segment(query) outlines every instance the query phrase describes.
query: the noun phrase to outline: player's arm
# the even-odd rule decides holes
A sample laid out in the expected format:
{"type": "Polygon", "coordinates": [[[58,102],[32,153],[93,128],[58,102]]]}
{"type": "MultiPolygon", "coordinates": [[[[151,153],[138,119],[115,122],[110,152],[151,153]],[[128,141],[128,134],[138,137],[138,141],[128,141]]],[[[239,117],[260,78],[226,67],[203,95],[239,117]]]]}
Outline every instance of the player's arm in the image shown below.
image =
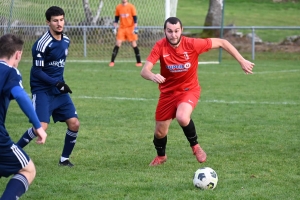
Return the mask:
{"type": "Polygon", "coordinates": [[[160,57],[160,46],[156,43],[151,51],[149,56],[148,56],[147,60],[144,65],[140,73],[143,78],[147,80],[150,80],[156,83],[161,83],[165,82],[166,79],[160,74],[154,74],[152,71],[154,65],[160,57]]]}
{"type": "Polygon", "coordinates": [[[137,16],[135,16],[137,15],[133,16],[133,18],[135,29],[137,26],[137,16]]]}
{"type": "Polygon", "coordinates": [[[56,86],[61,93],[72,93],[72,92],[69,86],[63,82],[57,79],[55,79],[46,74],[42,69],[43,66],[44,68],[44,62],[43,53],[41,52],[36,52],[36,55],[33,56],[33,61],[34,65],[33,65],[31,70],[32,76],[36,77],[36,78],[45,83],[54,86],[56,86]],[[38,55],[40,56],[37,56],[38,55]]]}
{"type": "Polygon", "coordinates": [[[118,28],[119,16],[118,17],[116,14],[115,19],[113,24],[115,29],[117,29],[118,28]]]}
{"type": "Polygon", "coordinates": [[[43,52],[38,51],[34,51],[33,54],[33,65],[31,71],[32,76],[33,76],[43,82],[50,85],[56,85],[56,84],[59,80],[53,78],[46,74],[42,69],[44,66],[44,57],[45,57],[43,52]]]}
{"type": "Polygon", "coordinates": [[[43,129],[37,116],[35,111],[33,107],[30,99],[24,89],[20,86],[14,86],[11,90],[11,94],[17,102],[19,106],[23,112],[29,119],[33,126],[36,130],[38,136],[37,143],[42,144],[44,144],[46,140],[47,135],[45,131],[43,129]]]}
{"type": "Polygon", "coordinates": [[[137,15],[133,16],[134,24],[134,29],[133,33],[136,34],[138,34],[137,19],[137,16],[135,16],[137,15]]]}
{"type": "Polygon", "coordinates": [[[164,83],[165,81],[165,79],[161,74],[157,73],[159,74],[154,74],[152,71],[153,66],[154,66],[152,62],[148,61],[146,61],[141,71],[141,75],[144,79],[154,81],[152,82],[159,83],[164,83]]]}
{"type": "Polygon", "coordinates": [[[33,66],[32,69],[32,75],[41,81],[50,85],[57,85],[55,84],[59,81],[58,80],[53,78],[49,76],[43,71],[41,66],[33,66]]]}
{"type": "Polygon", "coordinates": [[[132,8],[132,13],[134,24],[134,33],[137,34],[138,34],[138,22],[137,13],[135,7],[132,8]]]}
{"type": "Polygon", "coordinates": [[[115,17],[113,25],[114,25],[115,31],[118,27],[118,24],[120,16],[118,6],[115,8],[115,17]]]}
{"type": "Polygon", "coordinates": [[[251,74],[253,73],[252,70],[254,66],[254,63],[251,62],[243,58],[243,57],[232,44],[227,41],[228,40],[217,38],[211,38],[212,45],[212,49],[221,48],[222,48],[225,50],[237,60],[240,64],[243,70],[246,74],[250,73],[251,74]]]}

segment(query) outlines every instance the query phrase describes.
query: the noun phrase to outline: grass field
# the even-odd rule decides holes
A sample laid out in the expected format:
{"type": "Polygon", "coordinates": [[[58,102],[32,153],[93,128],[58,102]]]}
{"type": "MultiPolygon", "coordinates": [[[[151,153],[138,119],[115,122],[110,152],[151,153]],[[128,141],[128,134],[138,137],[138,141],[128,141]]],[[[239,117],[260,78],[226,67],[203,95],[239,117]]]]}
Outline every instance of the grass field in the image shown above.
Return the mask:
{"type": "MultiPolygon", "coordinates": [[[[168,160],[163,166],[151,167],[147,166],[156,154],[152,143],[154,124],[154,113],[158,96],[157,85],[140,77],[140,68],[136,68],[133,63],[119,64],[110,69],[106,64],[92,63],[77,63],[67,62],[65,77],[73,92],[71,96],[77,108],[81,125],[78,140],[71,158],[75,165],[75,168],[63,168],[56,166],[61,153],[66,128],[64,123],[50,124],[48,131],[48,139],[44,146],[37,145],[33,142],[25,148],[37,166],[37,177],[29,190],[21,199],[52,199],[59,200],[74,199],[159,199],[164,200],[183,199],[248,199],[267,200],[298,199],[300,190],[299,147],[300,86],[299,88],[300,73],[298,61],[257,61],[253,75],[244,75],[236,61],[230,60],[218,65],[199,65],[199,77],[202,88],[201,99],[192,116],[199,136],[199,141],[208,154],[207,162],[201,165],[197,162],[177,122],[173,121],[170,128],[167,148],[168,160]],[[193,187],[192,178],[194,171],[201,166],[210,166],[218,172],[219,182],[215,191],[202,191],[193,187]]],[[[6,125],[11,136],[16,142],[23,132],[30,126],[15,102],[12,102],[9,109],[6,125]]],[[[19,68],[23,75],[24,85],[29,92],[29,62],[23,62],[19,68]]],[[[2,178],[0,182],[0,191],[3,191],[8,179],[2,178]]],[[[159,72],[157,65],[153,71],[159,72]]]]}
{"type": "MultiPolygon", "coordinates": [[[[226,0],[224,8],[224,26],[231,24],[238,26],[300,26],[299,15],[300,17],[300,2],[288,1],[284,3],[275,3],[271,0],[226,0]]],[[[178,6],[177,15],[182,21],[185,26],[203,26],[205,21],[209,6],[208,0],[178,0],[178,6]]],[[[299,35],[299,30],[275,30],[264,29],[254,31],[263,41],[276,42],[282,41],[286,36],[295,35],[299,35]]],[[[239,32],[250,33],[251,29],[240,29],[239,32]]]]}
{"type": "MultiPolygon", "coordinates": [[[[159,93],[157,85],[140,77],[140,68],[136,68],[133,63],[117,63],[114,68],[107,67],[107,63],[73,62],[67,61],[65,73],[66,81],[73,91],[72,98],[76,106],[81,124],[79,135],[71,159],[75,166],[74,168],[62,168],[57,166],[62,149],[66,127],[64,123],[49,124],[47,144],[40,146],[32,142],[25,149],[36,165],[38,175],[29,190],[21,199],[28,200],[79,200],[83,199],[92,200],[104,199],[149,200],[155,199],[168,200],[206,199],[211,200],[227,199],[238,200],[294,200],[299,199],[300,183],[300,147],[300,84],[299,53],[256,53],[254,75],[244,75],[238,64],[227,53],[223,53],[223,62],[218,65],[200,65],[198,74],[202,88],[201,99],[192,116],[196,126],[200,143],[208,155],[207,163],[198,164],[177,122],[173,121],[169,131],[167,148],[168,160],[164,165],[156,167],[148,167],[156,152],[152,144],[154,125],[154,114],[159,93]],[[213,191],[204,191],[194,188],[192,181],[193,173],[201,166],[209,166],[218,172],[219,180],[217,188],[213,191]]],[[[238,26],[299,26],[300,3],[271,4],[269,0],[252,1],[240,0],[226,0],[225,25],[233,22],[238,26]]],[[[203,26],[209,2],[203,0],[179,0],[177,14],[186,26],[203,26]]],[[[30,125],[14,101],[10,105],[6,122],[6,126],[13,140],[17,141],[30,125]]],[[[19,68],[22,74],[25,88],[29,94],[29,74],[31,62],[29,58],[25,58],[19,68]]],[[[270,31],[262,33],[262,38],[280,39],[284,35],[275,35],[270,31]]],[[[0,178],[0,195],[9,179],[0,178]]],[[[217,51],[204,55],[212,59],[217,58],[217,51]]],[[[251,54],[242,52],[246,59],[251,59],[251,54]]],[[[153,70],[158,72],[158,66],[153,70]]]]}

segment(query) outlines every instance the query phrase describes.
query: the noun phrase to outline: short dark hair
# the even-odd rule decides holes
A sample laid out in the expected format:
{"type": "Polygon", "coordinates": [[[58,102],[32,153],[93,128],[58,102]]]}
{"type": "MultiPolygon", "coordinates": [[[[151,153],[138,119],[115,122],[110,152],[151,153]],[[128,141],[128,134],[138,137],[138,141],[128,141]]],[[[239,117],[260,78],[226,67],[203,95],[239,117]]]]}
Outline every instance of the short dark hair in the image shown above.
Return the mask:
{"type": "Polygon", "coordinates": [[[5,58],[9,59],[13,56],[16,51],[22,51],[24,42],[21,38],[13,34],[8,33],[0,37],[0,58],[5,58]]]}
{"type": "Polygon", "coordinates": [[[169,18],[165,20],[164,27],[165,30],[166,28],[166,26],[168,22],[171,24],[177,24],[179,21],[180,27],[181,29],[182,27],[182,23],[179,18],[175,17],[169,17],[169,18]]]}
{"type": "Polygon", "coordinates": [[[47,21],[50,21],[52,16],[58,16],[62,15],[64,16],[65,14],[63,9],[57,6],[50,6],[52,7],[48,8],[45,14],[47,21]]]}

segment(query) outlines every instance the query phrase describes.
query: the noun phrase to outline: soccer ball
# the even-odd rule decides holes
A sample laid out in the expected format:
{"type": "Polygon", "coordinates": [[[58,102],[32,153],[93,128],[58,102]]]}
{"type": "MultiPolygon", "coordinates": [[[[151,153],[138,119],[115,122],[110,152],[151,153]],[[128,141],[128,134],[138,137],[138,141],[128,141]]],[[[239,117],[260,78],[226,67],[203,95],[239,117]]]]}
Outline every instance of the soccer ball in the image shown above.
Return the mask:
{"type": "Polygon", "coordinates": [[[217,185],[218,181],[218,177],[216,172],[211,168],[207,167],[203,167],[205,168],[200,168],[197,170],[196,171],[193,178],[193,183],[195,187],[205,190],[209,189],[213,190],[217,185]]]}

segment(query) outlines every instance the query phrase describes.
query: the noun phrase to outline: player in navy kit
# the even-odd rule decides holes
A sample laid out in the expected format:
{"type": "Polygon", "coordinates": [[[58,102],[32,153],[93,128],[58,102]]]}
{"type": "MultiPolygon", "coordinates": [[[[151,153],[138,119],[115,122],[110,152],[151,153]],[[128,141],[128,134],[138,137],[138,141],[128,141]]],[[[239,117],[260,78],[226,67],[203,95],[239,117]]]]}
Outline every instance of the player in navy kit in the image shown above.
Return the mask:
{"type": "MultiPolygon", "coordinates": [[[[51,114],[54,122],[65,122],[67,125],[67,129],[62,154],[58,164],[61,166],[73,166],[69,159],[75,145],[80,125],[75,107],[68,93],[73,93],[69,87],[65,82],[63,76],[66,59],[70,42],[69,38],[63,33],[64,23],[64,16],[65,14],[62,8],[56,6],[52,6],[47,10],[45,14],[49,30],[35,42],[32,48],[33,64],[30,76],[30,83],[32,95],[32,101],[39,119],[45,131],[46,130],[50,121],[51,114]]],[[[36,136],[36,134],[33,128],[29,128],[20,139],[17,144],[23,148],[36,136]]]]}
{"type": "Polygon", "coordinates": [[[36,141],[39,144],[44,144],[46,140],[47,135],[40,123],[31,103],[30,99],[27,94],[23,89],[21,75],[17,68],[22,55],[23,40],[12,34],[5,34],[0,39],[0,72],[1,76],[0,81],[0,177],[8,177],[13,175],[7,184],[5,190],[0,198],[4,200],[17,199],[28,190],[29,185],[31,184],[35,177],[36,171],[34,164],[27,154],[12,141],[5,127],[5,120],[10,100],[15,99],[22,110],[27,116],[32,123],[38,137],[36,141]]]}

